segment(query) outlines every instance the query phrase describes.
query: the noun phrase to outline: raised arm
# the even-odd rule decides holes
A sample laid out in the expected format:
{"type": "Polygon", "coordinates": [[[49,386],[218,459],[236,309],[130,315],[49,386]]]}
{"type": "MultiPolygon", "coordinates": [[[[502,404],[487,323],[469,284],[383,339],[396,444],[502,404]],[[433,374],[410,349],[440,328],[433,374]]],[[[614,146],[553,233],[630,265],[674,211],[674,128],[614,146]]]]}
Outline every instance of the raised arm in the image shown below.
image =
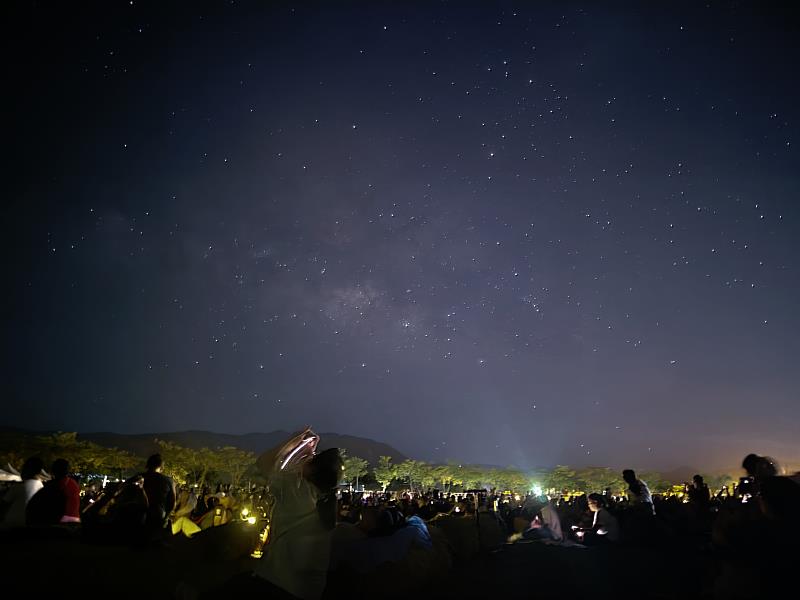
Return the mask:
{"type": "Polygon", "coordinates": [[[320,437],[312,431],[310,427],[306,427],[304,430],[293,435],[287,441],[276,447],[263,453],[257,460],[258,469],[268,478],[275,472],[294,468],[301,464],[315,453],[320,437]]]}

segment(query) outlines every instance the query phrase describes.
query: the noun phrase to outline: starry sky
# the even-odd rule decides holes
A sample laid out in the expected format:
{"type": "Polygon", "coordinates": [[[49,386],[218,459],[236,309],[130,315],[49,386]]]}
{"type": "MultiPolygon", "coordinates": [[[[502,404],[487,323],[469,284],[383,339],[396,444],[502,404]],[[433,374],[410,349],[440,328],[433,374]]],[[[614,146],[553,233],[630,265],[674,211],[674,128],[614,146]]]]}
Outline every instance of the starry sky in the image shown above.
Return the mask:
{"type": "Polygon", "coordinates": [[[126,1],[91,4],[22,2],[3,7],[9,29],[4,195],[6,348],[3,421],[25,428],[134,433],[198,429],[235,433],[312,427],[386,441],[414,458],[524,466],[563,464],[656,467],[732,465],[752,450],[792,462],[800,457],[799,369],[800,121],[798,14],[783,5],[740,2],[554,3],[504,2],[244,2],[178,3],[126,1]]]}

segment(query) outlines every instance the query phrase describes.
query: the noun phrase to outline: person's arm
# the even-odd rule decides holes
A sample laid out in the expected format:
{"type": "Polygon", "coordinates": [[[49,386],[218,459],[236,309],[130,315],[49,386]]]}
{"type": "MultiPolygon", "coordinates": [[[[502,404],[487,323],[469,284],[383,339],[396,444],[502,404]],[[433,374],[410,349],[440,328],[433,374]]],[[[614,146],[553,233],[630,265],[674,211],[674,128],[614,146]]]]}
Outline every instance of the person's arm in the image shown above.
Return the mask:
{"type": "Polygon", "coordinates": [[[301,432],[295,434],[288,440],[282,444],[262,454],[257,460],[258,469],[268,478],[276,471],[293,468],[314,454],[320,438],[308,427],[301,432]]]}
{"type": "Polygon", "coordinates": [[[171,478],[167,478],[169,479],[169,489],[165,503],[165,511],[167,515],[170,515],[174,509],[176,505],[176,490],[174,482],[171,478]]]}
{"type": "Polygon", "coordinates": [[[592,531],[599,535],[605,535],[608,531],[608,521],[607,517],[608,513],[604,513],[601,509],[597,514],[597,518],[592,527],[588,529],[592,531]]]}

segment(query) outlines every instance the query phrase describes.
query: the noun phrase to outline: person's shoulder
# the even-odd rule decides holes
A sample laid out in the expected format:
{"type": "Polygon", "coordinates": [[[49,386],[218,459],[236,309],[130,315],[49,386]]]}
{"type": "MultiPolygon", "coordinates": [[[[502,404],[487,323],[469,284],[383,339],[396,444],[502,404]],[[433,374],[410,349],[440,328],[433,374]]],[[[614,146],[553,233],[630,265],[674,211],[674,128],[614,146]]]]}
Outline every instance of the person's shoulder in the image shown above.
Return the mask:
{"type": "Polygon", "coordinates": [[[172,482],[172,479],[167,475],[163,473],[156,471],[148,471],[143,474],[145,480],[164,482],[172,482]]]}

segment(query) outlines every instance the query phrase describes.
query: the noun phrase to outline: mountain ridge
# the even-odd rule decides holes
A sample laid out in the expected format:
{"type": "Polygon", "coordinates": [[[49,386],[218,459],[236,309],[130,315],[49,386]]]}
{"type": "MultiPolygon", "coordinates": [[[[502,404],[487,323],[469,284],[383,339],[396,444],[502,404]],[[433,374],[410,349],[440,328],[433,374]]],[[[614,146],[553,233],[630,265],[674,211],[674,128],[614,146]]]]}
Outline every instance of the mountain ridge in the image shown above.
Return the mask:
{"type": "MultiPolygon", "coordinates": [[[[146,456],[159,450],[156,440],[172,442],[192,449],[233,446],[252,452],[258,455],[280,444],[289,438],[293,433],[282,430],[276,430],[268,432],[252,432],[244,434],[217,433],[205,430],[188,430],[183,431],[131,434],[122,434],[114,432],[92,432],[78,433],[78,439],[92,442],[107,447],[114,447],[131,452],[140,456],[146,456]]],[[[406,461],[407,456],[389,444],[368,438],[332,432],[319,432],[320,442],[318,446],[320,450],[336,447],[346,449],[349,455],[361,457],[374,466],[381,455],[390,455],[395,463],[406,461]]]]}

